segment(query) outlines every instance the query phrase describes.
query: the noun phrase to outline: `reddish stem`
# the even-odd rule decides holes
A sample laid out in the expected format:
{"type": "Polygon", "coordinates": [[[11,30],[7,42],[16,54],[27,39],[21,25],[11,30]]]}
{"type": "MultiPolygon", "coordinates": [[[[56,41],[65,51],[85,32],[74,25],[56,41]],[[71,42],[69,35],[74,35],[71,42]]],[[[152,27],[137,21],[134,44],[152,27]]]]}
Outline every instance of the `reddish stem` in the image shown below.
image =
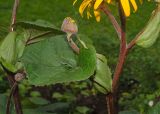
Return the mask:
{"type": "MultiPolygon", "coordinates": [[[[13,95],[14,106],[15,105],[16,114],[23,114],[20,100],[19,89],[17,84],[16,85],[14,88],[13,95]]],[[[10,83],[10,85],[12,88],[15,84],[16,83],[18,83],[14,80],[14,74],[11,73],[7,71],[7,75],[8,73],[7,77],[10,83]]]]}
{"type": "Polygon", "coordinates": [[[121,28],[117,21],[108,8],[105,4],[102,4],[100,8],[108,17],[110,21],[115,29],[120,40],[121,40],[121,28]]]}
{"type": "Polygon", "coordinates": [[[11,20],[10,31],[14,31],[15,28],[13,26],[16,22],[17,9],[18,9],[19,4],[19,0],[15,0],[12,12],[12,16],[11,20]]]}
{"type": "Polygon", "coordinates": [[[118,110],[117,101],[117,96],[116,98],[115,94],[111,93],[109,93],[106,97],[107,104],[108,114],[118,114],[118,110]]]}
{"type": "Polygon", "coordinates": [[[119,57],[117,65],[115,71],[113,78],[112,89],[113,94],[114,92],[117,93],[118,85],[121,73],[123,69],[124,63],[126,59],[128,49],[127,48],[126,35],[125,33],[126,29],[125,31],[126,27],[126,18],[122,9],[121,4],[122,3],[118,2],[119,10],[118,10],[119,12],[121,24],[121,35],[120,50],[119,57]]]}
{"type": "Polygon", "coordinates": [[[17,88],[17,83],[14,83],[11,89],[11,91],[7,101],[6,114],[10,114],[10,107],[12,95],[14,94],[15,90],[16,86],[17,88]]]}
{"type": "Polygon", "coordinates": [[[137,39],[138,39],[140,34],[138,34],[127,46],[128,51],[129,50],[133,48],[131,47],[134,47],[136,43],[137,39]]]}
{"type": "Polygon", "coordinates": [[[125,32],[126,26],[126,21],[124,13],[121,6],[120,2],[118,3],[119,9],[120,18],[121,24],[121,28],[118,23],[114,17],[108,9],[104,4],[101,7],[102,11],[108,16],[116,31],[120,39],[120,51],[118,60],[117,64],[113,78],[112,88],[112,92],[107,95],[106,97],[108,109],[108,113],[111,114],[118,114],[118,96],[117,98],[118,90],[118,85],[121,73],[122,73],[123,68],[129,48],[127,48],[126,36],[125,32]]]}

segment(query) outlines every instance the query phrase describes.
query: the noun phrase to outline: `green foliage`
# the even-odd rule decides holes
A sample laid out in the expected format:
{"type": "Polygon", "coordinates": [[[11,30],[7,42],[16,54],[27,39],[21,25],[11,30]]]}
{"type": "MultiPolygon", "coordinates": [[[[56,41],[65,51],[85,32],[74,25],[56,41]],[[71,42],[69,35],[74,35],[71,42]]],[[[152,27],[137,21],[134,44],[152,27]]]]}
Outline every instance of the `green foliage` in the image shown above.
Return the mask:
{"type": "Polygon", "coordinates": [[[153,107],[151,108],[147,114],[159,114],[160,112],[160,103],[158,103],[153,107]]]}
{"type": "Polygon", "coordinates": [[[16,52],[16,58],[19,59],[23,54],[26,44],[27,41],[29,37],[28,38],[28,34],[25,30],[24,32],[20,33],[19,32],[16,38],[16,49],[15,54],[16,52]]]}
{"type": "MultiPolygon", "coordinates": [[[[59,103],[49,104],[48,104],[45,99],[46,104],[45,105],[42,101],[41,103],[42,99],[41,100],[39,99],[41,101],[37,101],[35,103],[37,104],[37,102],[38,102],[38,105],[39,106],[33,109],[32,108],[30,109],[23,109],[24,114],[65,114],[69,112],[69,104],[60,102],[59,103]]],[[[0,97],[3,98],[0,103],[0,114],[5,114],[5,108],[6,110],[5,106],[6,108],[7,97],[5,95],[1,94],[0,93],[0,97]]],[[[11,114],[15,114],[15,111],[12,104],[11,106],[11,114]]],[[[32,101],[34,102],[36,100],[32,101]]]]}
{"type": "Polygon", "coordinates": [[[160,5],[158,5],[156,10],[154,11],[150,20],[148,24],[142,31],[142,33],[141,31],[139,35],[138,33],[138,40],[136,41],[137,43],[137,45],[141,46],[146,48],[152,46],[156,41],[159,36],[160,32],[160,5]]]}
{"type": "Polygon", "coordinates": [[[35,104],[40,105],[44,105],[49,104],[49,101],[46,100],[40,97],[33,97],[29,98],[30,101],[35,104]]]}
{"type": "Polygon", "coordinates": [[[0,52],[1,58],[6,60],[8,63],[12,63],[15,62],[15,57],[16,57],[15,53],[15,49],[16,39],[17,33],[15,32],[10,32],[6,37],[2,43],[0,47],[0,52]]]}
{"type": "Polygon", "coordinates": [[[40,107],[38,108],[39,110],[53,113],[60,114],[64,114],[69,113],[69,103],[59,102],[58,103],[54,103],[46,106],[40,107]]]}
{"type": "MultiPolygon", "coordinates": [[[[62,0],[61,3],[57,0],[49,1],[50,0],[45,1],[35,0],[30,3],[26,0],[23,0],[20,5],[17,17],[18,20],[35,20],[39,18],[47,20],[51,22],[56,22],[55,25],[60,26],[62,21],[65,17],[69,15],[74,17],[77,21],[80,29],[80,33],[87,34],[92,40],[98,52],[103,54],[107,57],[108,63],[111,67],[112,73],[115,66],[116,61],[117,63],[117,56],[119,44],[115,33],[110,23],[105,16],[101,18],[103,18],[101,22],[97,24],[97,22],[92,19],[88,20],[79,17],[78,11],[76,6],[74,7],[71,5],[65,5],[68,4],[72,4],[72,1],[68,1],[62,0]],[[46,7],[44,7],[44,3],[46,7]]],[[[159,57],[160,53],[160,47],[159,46],[160,42],[159,37],[155,45],[148,49],[136,48],[133,49],[132,52],[127,59],[121,81],[120,83],[122,92],[127,92],[130,94],[127,96],[122,96],[124,102],[120,102],[120,109],[127,109],[125,110],[131,109],[144,110],[148,109],[147,102],[148,104],[148,99],[145,94],[155,95],[155,92],[159,93],[160,83],[159,84],[160,64],[159,66],[160,61],[159,57]],[[136,81],[136,83],[131,83],[132,80],[136,81]]],[[[130,40],[138,33],[140,29],[144,27],[155,5],[151,3],[153,2],[148,2],[144,1],[144,3],[135,14],[132,14],[127,20],[127,35],[130,40]]],[[[0,22],[1,20],[0,27],[0,38],[2,39],[8,32],[8,28],[10,21],[10,17],[13,1],[0,0],[0,17],[1,15],[0,22]]],[[[71,85],[77,88],[72,88],[72,91],[66,91],[70,93],[77,91],[84,90],[81,92],[85,93],[95,94],[93,91],[93,93],[89,90],[82,88],[78,81],[71,85]]],[[[7,82],[4,80],[0,82],[0,91],[2,92],[6,91],[9,87],[7,82]]],[[[32,92],[30,94],[34,96],[34,93],[34,90],[29,90],[32,92]]],[[[117,10],[113,10],[116,16],[117,10]]],[[[111,6],[111,9],[115,9],[115,8],[111,6]]],[[[35,96],[41,96],[37,94],[35,96]]],[[[77,96],[75,93],[73,95],[77,96]]]]}
{"type": "Polygon", "coordinates": [[[59,101],[65,101],[69,102],[77,100],[76,99],[76,95],[75,97],[73,93],[65,92],[62,94],[58,92],[54,92],[52,96],[53,98],[59,101]]]}
{"type": "Polygon", "coordinates": [[[43,20],[38,20],[34,22],[28,21],[21,21],[16,23],[16,25],[22,27],[26,29],[34,29],[42,31],[52,31],[54,33],[59,34],[63,34],[63,32],[54,25],[53,24],[43,20]]]}
{"type": "Polygon", "coordinates": [[[110,69],[107,64],[107,59],[105,58],[106,57],[100,54],[97,54],[97,67],[94,80],[96,83],[94,83],[96,88],[101,92],[105,94],[108,92],[110,92],[112,88],[112,78],[110,69]]]}
{"type": "Polygon", "coordinates": [[[139,112],[132,110],[134,111],[121,111],[120,114],[139,114],[141,113],[137,113],[139,112]]]}
{"type": "Polygon", "coordinates": [[[13,72],[15,72],[17,70],[14,66],[16,61],[16,41],[17,33],[15,32],[10,32],[2,42],[0,48],[0,60],[2,65],[9,70],[13,72]]]}
{"type": "Polygon", "coordinates": [[[55,36],[57,37],[53,37],[32,45],[26,48],[25,52],[22,58],[22,60],[24,63],[28,75],[28,79],[30,83],[30,84],[42,86],[51,84],[67,82],[84,80],[88,78],[93,75],[95,69],[96,63],[96,57],[95,50],[93,47],[89,47],[89,49],[86,49],[82,48],[77,59],[77,56],[72,50],[69,46],[66,40],[66,36],[55,36]]]}
{"type": "MultiPolygon", "coordinates": [[[[0,48],[0,60],[2,65],[7,69],[12,72],[15,72],[23,68],[23,63],[18,62],[19,58],[23,55],[23,52],[27,44],[28,44],[28,40],[33,40],[29,43],[35,43],[45,39],[46,38],[42,38],[43,35],[39,34],[41,35],[36,36],[32,37],[31,30],[29,29],[37,29],[34,31],[36,34],[37,35],[39,33],[43,33],[45,31],[49,31],[48,34],[51,33],[55,35],[59,34],[63,34],[63,32],[58,29],[53,25],[47,22],[42,20],[39,20],[35,22],[20,22],[16,24],[26,29],[25,31],[20,33],[14,32],[10,32],[2,42],[0,48]],[[41,30],[38,32],[36,31],[41,30]]],[[[45,35],[47,35],[46,33],[45,35]]]]}
{"type": "MultiPolygon", "coordinates": [[[[148,114],[159,114],[160,112],[160,103],[157,103],[156,105],[148,109],[150,110],[148,112],[147,110],[143,113],[148,114]]],[[[141,113],[137,113],[139,112],[132,110],[134,111],[121,111],[120,114],[139,114],[141,113]]]]}
{"type": "Polygon", "coordinates": [[[76,106],[76,111],[78,111],[73,113],[75,114],[88,114],[92,111],[87,107],[83,106],[78,106],[77,108],[76,106]]]}

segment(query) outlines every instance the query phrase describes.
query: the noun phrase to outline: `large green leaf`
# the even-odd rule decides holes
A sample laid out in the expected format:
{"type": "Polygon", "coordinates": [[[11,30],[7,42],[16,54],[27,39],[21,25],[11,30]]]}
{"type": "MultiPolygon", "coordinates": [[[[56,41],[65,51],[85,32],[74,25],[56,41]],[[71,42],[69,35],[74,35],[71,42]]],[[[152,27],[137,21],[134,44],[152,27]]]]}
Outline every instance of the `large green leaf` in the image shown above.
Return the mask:
{"type": "Polygon", "coordinates": [[[30,84],[40,86],[48,85],[52,84],[59,83],[67,82],[84,80],[88,78],[92,75],[93,75],[96,67],[96,52],[94,48],[90,45],[87,45],[88,49],[86,49],[82,47],[80,50],[80,54],[78,55],[77,56],[69,46],[67,41],[66,40],[66,36],[62,35],[59,36],[53,37],[52,37],[38,43],[31,45],[27,47],[23,56],[21,60],[24,64],[28,75],[28,79],[30,83],[30,84]]]}
{"type": "Polygon", "coordinates": [[[20,26],[26,29],[34,29],[44,31],[51,31],[55,33],[56,34],[64,34],[64,32],[63,32],[58,28],[54,25],[53,24],[43,20],[38,20],[34,22],[28,21],[21,21],[16,23],[17,26],[20,26]]]}
{"type": "Polygon", "coordinates": [[[112,88],[112,82],[111,71],[108,65],[107,66],[107,61],[106,57],[100,54],[97,54],[97,67],[95,76],[94,81],[97,83],[94,83],[95,87],[101,92],[105,94],[108,92],[110,92],[112,88]]]}

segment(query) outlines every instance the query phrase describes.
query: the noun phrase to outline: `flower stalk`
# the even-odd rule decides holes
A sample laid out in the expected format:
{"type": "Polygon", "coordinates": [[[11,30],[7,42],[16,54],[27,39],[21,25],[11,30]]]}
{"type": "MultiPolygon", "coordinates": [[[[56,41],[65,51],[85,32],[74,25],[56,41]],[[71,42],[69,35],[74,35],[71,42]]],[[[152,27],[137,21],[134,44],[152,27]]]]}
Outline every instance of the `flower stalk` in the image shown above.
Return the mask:
{"type": "Polygon", "coordinates": [[[109,94],[108,93],[106,97],[107,105],[108,114],[118,114],[119,111],[118,106],[118,91],[119,81],[121,74],[123,70],[123,67],[127,57],[128,52],[135,44],[136,38],[129,43],[129,45],[127,44],[126,39],[126,35],[125,31],[126,27],[126,17],[122,8],[120,1],[118,3],[119,9],[118,7],[119,12],[120,22],[121,22],[121,26],[120,27],[114,16],[111,14],[106,6],[102,4],[101,9],[108,17],[115,29],[119,37],[120,41],[120,51],[117,64],[113,78],[112,86],[112,90],[109,94]]]}

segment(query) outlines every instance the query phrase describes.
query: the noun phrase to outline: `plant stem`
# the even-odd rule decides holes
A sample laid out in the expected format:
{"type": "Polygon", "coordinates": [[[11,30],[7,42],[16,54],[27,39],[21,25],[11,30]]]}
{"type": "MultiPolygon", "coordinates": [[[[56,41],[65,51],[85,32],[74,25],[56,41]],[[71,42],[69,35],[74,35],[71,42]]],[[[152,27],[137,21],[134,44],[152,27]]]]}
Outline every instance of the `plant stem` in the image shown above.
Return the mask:
{"type": "Polygon", "coordinates": [[[127,46],[128,51],[129,50],[132,49],[132,46],[133,48],[136,43],[137,39],[138,39],[140,34],[138,34],[127,46]]]}
{"type": "Polygon", "coordinates": [[[11,89],[11,91],[7,101],[6,114],[10,114],[10,107],[12,95],[14,94],[16,86],[17,86],[17,83],[14,83],[11,89]]]}
{"type": "Polygon", "coordinates": [[[120,19],[121,23],[121,34],[120,49],[119,57],[118,61],[115,71],[113,78],[112,90],[113,94],[114,92],[116,93],[118,86],[119,79],[122,71],[123,70],[123,66],[126,59],[128,49],[127,51],[127,47],[126,36],[125,32],[126,30],[125,31],[126,27],[126,19],[120,3],[121,2],[118,2],[119,10],[120,19]]]}
{"type": "MultiPolygon", "coordinates": [[[[13,92],[13,97],[16,113],[17,114],[23,114],[21,105],[19,92],[18,83],[15,87],[14,91],[13,92]]],[[[15,31],[15,27],[13,26],[16,22],[17,9],[18,9],[19,4],[19,0],[15,0],[12,13],[11,23],[10,28],[10,32],[15,31]]],[[[7,74],[7,77],[9,81],[11,87],[13,87],[15,83],[17,83],[14,78],[14,74],[6,70],[5,70],[7,74]]]]}
{"type": "Polygon", "coordinates": [[[115,72],[113,78],[112,88],[112,92],[107,95],[106,97],[107,101],[108,109],[109,114],[118,114],[118,85],[122,70],[123,70],[123,68],[126,58],[128,50],[127,51],[125,39],[125,34],[123,31],[122,36],[121,45],[120,50],[119,57],[115,72]]]}
{"type": "Polygon", "coordinates": [[[126,36],[125,32],[126,26],[126,19],[120,3],[121,2],[118,2],[119,10],[120,19],[121,23],[121,28],[115,18],[110,12],[107,8],[106,6],[102,5],[102,7],[101,8],[104,13],[108,16],[116,31],[119,37],[120,41],[120,51],[118,60],[117,64],[113,78],[112,86],[112,90],[111,93],[110,93],[106,96],[107,104],[108,113],[111,114],[118,114],[118,87],[120,76],[122,72],[123,68],[126,58],[129,48],[127,48],[126,36]]]}
{"type": "MultiPolygon", "coordinates": [[[[52,31],[48,31],[43,33],[42,33],[32,37],[27,40],[26,45],[34,44],[35,43],[39,42],[38,39],[39,38],[49,34],[52,34],[52,31]]],[[[44,39],[39,39],[40,41],[44,39]]]]}
{"type": "Polygon", "coordinates": [[[19,0],[15,0],[12,12],[12,16],[11,20],[10,31],[14,31],[15,28],[13,26],[16,22],[16,17],[19,4],[19,0]]]}
{"type": "MultiPolygon", "coordinates": [[[[13,94],[13,99],[15,107],[16,113],[17,114],[23,114],[21,105],[19,92],[18,83],[15,87],[13,94]]],[[[10,73],[6,73],[9,75],[7,77],[10,83],[10,86],[13,87],[15,83],[17,83],[14,79],[14,74],[10,73]]]]}
{"type": "Polygon", "coordinates": [[[105,4],[101,4],[101,5],[100,9],[107,15],[110,21],[115,29],[120,40],[121,40],[121,28],[117,21],[108,8],[105,4]]]}
{"type": "Polygon", "coordinates": [[[107,106],[108,114],[118,114],[117,106],[118,108],[117,104],[117,100],[116,102],[117,97],[111,92],[112,93],[107,94],[106,98],[107,104],[107,106]]]}

